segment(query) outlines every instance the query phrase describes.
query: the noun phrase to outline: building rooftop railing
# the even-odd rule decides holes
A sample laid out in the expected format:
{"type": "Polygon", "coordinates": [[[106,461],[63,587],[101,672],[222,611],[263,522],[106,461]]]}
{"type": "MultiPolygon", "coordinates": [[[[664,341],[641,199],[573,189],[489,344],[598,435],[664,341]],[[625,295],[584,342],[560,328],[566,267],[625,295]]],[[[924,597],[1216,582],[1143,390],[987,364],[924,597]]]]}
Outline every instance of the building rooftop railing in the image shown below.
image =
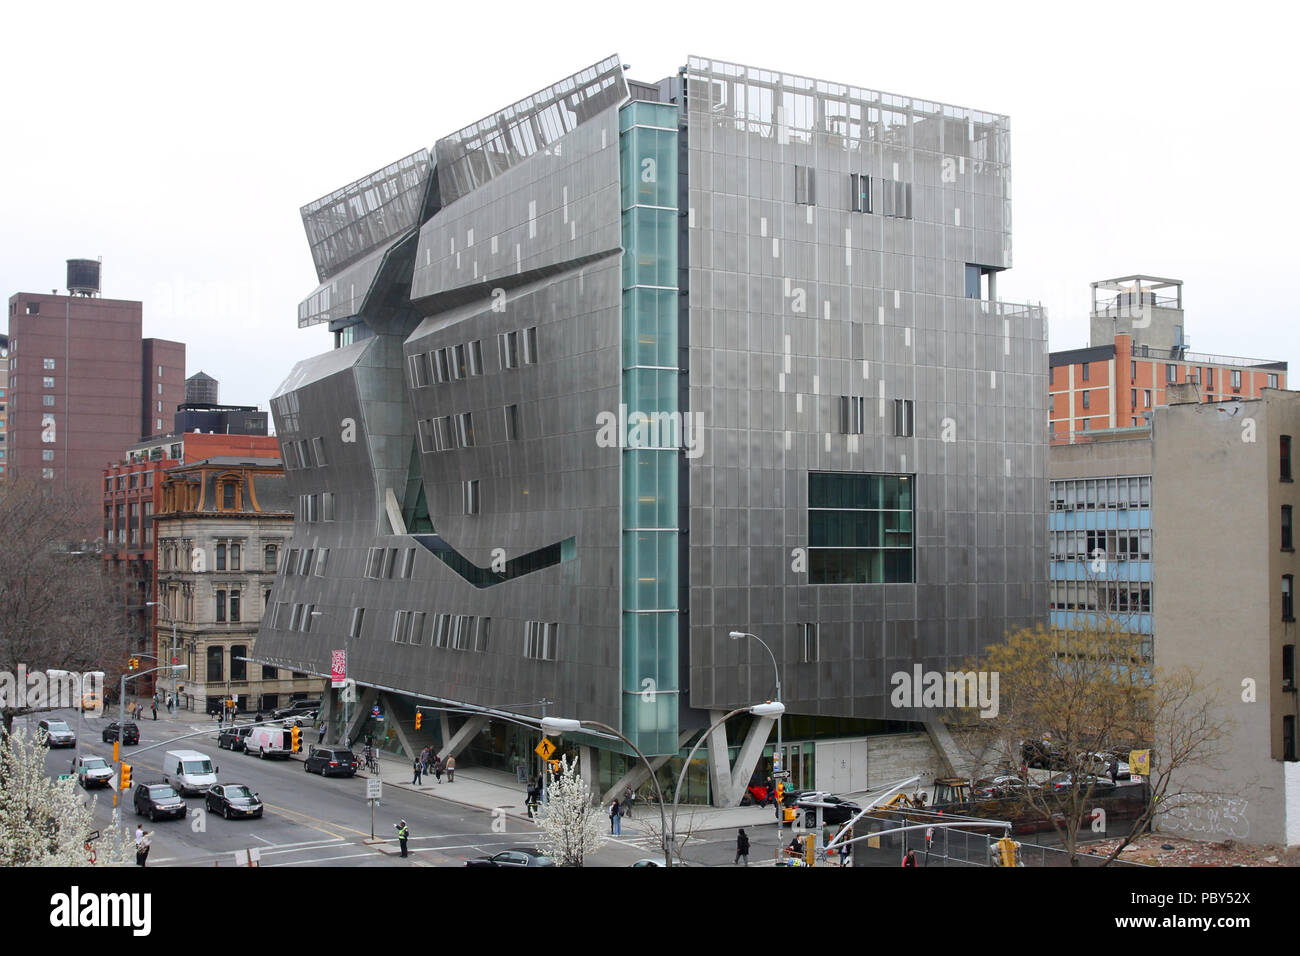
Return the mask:
{"type": "Polygon", "coordinates": [[[1232,367],[1252,368],[1271,367],[1285,372],[1288,362],[1273,359],[1230,356],[1193,352],[1181,347],[1157,348],[1146,346],[1135,346],[1133,350],[1133,358],[1152,358],[1170,361],[1183,362],[1196,365],[1216,365],[1232,367]]]}

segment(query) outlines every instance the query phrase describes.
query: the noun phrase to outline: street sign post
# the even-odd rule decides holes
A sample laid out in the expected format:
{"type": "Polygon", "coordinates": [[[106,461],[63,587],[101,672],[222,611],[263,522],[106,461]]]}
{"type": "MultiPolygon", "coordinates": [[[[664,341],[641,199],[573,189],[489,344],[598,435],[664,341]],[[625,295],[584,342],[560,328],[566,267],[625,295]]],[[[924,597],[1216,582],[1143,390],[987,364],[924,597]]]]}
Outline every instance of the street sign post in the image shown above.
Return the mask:
{"type": "Polygon", "coordinates": [[[367,799],[370,803],[371,829],[371,840],[375,840],[374,827],[374,814],[375,808],[382,798],[382,779],[375,777],[369,777],[367,780],[367,799]]]}
{"type": "Polygon", "coordinates": [[[543,737],[541,741],[534,750],[544,761],[549,761],[557,746],[547,738],[543,737]]]}

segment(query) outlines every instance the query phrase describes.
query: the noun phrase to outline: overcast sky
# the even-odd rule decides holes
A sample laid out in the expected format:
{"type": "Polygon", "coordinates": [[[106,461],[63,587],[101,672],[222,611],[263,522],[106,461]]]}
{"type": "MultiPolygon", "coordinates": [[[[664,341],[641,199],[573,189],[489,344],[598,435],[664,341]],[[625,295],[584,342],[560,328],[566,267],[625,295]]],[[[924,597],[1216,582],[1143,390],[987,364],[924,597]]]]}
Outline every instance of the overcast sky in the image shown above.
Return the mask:
{"type": "Polygon", "coordinates": [[[694,54],[1011,115],[1014,268],[998,280],[1002,299],[1047,305],[1053,350],[1087,345],[1090,281],[1135,273],[1181,278],[1193,351],[1288,360],[1297,358],[1297,169],[1300,153],[1294,21],[1282,23],[1283,5],[902,3],[523,3],[443,3],[5,4],[0,12],[0,293],[64,291],[66,258],[102,256],[105,296],[144,300],[144,334],[186,342],[189,375],[201,369],[220,380],[222,401],[263,406],[296,360],[331,347],[324,325],[298,331],[295,306],[317,286],[298,207],[615,52],[641,81],[669,76],[694,54]]]}

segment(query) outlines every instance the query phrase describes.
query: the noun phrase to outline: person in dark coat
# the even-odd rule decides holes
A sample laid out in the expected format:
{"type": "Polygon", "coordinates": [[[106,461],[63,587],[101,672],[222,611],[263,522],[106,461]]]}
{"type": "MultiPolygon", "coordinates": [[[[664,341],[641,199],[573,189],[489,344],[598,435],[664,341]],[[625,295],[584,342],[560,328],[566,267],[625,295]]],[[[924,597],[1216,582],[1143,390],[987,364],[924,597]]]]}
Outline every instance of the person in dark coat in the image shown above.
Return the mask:
{"type": "Polygon", "coordinates": [[[738,864],[742,857],[744,858],[744,865],[747,866],[750,847],[750,841],[744,829],[740,827],[737,837],[737,841],[736,858],[732,865],[738,864]]]}
{"type": "Polygon", "coordinates": [[[400,845],[400,853],[401,857],[408,857],[408,852],[407,845],[409,837],[409,829],[405,820],[401,820],[395,827],[400,845]]]}

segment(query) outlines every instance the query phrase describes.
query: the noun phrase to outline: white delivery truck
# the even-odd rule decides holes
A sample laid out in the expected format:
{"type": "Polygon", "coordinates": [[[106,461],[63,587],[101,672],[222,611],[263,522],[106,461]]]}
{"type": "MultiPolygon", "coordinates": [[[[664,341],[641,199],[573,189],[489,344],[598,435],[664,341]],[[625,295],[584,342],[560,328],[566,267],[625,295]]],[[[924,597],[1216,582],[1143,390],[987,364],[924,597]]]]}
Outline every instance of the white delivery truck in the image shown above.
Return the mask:
{"type": "Polygon", "coordinates": [[[217,774],[220,768],[214,768],[211,759],[201,752],[190,750],[167,751],[164,758],[164,774],[166,782],[182,795],[201,794],[217,783],[217,774]]]}
{"type": "Polygon", "coordinates": [[[270,757],[287,759],[292,751],[292,729],[280,727],[257,727],[252,729],[244,741],[244,753],[251,755],[257,755],[263,759],[270,757]]]}

